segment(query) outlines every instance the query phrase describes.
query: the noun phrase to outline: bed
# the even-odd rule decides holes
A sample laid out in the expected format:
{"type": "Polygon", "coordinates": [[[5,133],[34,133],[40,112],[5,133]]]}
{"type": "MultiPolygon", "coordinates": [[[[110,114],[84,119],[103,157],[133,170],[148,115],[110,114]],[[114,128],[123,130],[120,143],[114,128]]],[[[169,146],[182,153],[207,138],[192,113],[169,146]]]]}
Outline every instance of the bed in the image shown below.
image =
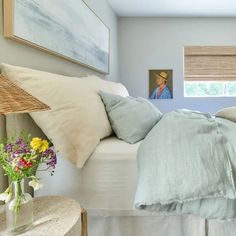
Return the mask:
{"type": "Polygon", "coordinates": [[[49,195],[64,195],[72,197],[76,199],[88,210],[89,221],[89,234],[92,235],[137,236],[146,235],[150,236],[154,235],[167,236],[201,236],[205,235],[216,236],[234,235],[236,231],[236,224],[235,220],[227,221],[212,220],[208,221],[200,217],[188,215],[181,216],[142,212],[135,210],[133,205],[137,181],[137,166],[136,155],[140,142],[134,145],[128,144],[114,137],[110,137],[101,141],[84,168],[80,171],[73,165],[65,159],[59,157],[57,170],[53,178],[47,175],[41,175],[45,184],[44,188],[35,193],[36,196],[49,195]]]}
{"type": "MultiPolygon", "coordinates": [[[[235,235],[236,229],[236,224],[235,220],[226,221],[212,220],[206,220],[200,217],[191,215],[176,215],[155,213],[140,211],[134,209],[134,200],[138,176],[137,163],[136,157],[138,148],[141,142],[132,145],[120,140],[113,136],[105,138],[100,137],[101,142],[95,140],[94,146],[96,147],[90,158],[79,163],[72,164],[71,159],[63,156],[63,152],[58,153],[58,162],[56,171],[54,176],[45,175],[38,171],[39,176],[43,179],[44,188],[37,192],[35,192],[35,196],[52,195],[65,195],[77,199],[88,211],[89,235],[100,236],[141,236],[145,235],[150,236],[154,235],[163,236],[226,236],[235,235]],[[78,169],[75,164],[78,164],[83,169],[78,169]]],[[[2,137],[6,129],[6,135],[10,137],[15,130],[19,132],[23,129],[29,132],[34,136],[45,137],[45,133],[36,125],[35,120],[39,124],[40,119],[33,119],[27,114],[22,115],[8,115],[5,122],[3,117],[0,121],[2,137]]],[[[8,74],[15,78],[19,73],[19,76],[29,73],[42,83],[43,72],[39,75],[35,76],[33,71],[25,72],[25,69],[13,68],[10,67],[8,74]],[[23,71],[21,74],[17,70],[23,71]]],[[[92,137],[94,127],[99,129],[102,124],[96,121],[96,115],[92,128],[85,126],[89,131],[92,137]]],[[[55,127],[50,124],[45,123],[40,127],[43,129],[48,125],[48,130],[51,132],[55,127]]],[[[54,136],[54,140],[60,145],[62,141],[58,137],[54,136]]],[[[3,183],[3,174],[0,169],[0,182],[3,183]]],[[[113,87],[109,85],[105,88],[112,91],[113,87]]],[[[63,110],[60,103],[56,110],[63,110]]],[[[69,82],[71,78],[66,78],[66,86],[69,82]]],[[[59,80],[58,76],[54,75],[55,79],[59,80]]],[[[98,79],[93,79],[93,85],[98,79]]],[[[84,83],[87,78],[80,80],[84,83]]],[[[75,114],[69,118],[73,120],[75,114]]],[[[43,93],[45,88],[40,87],[43,93]]],[[[119,91],[123,89],[118,85],[119,91]]],[[[26,83],[28,80],[28,76],[26,76],[26,83]]],[[[86,119],[91,118],[87,115],[86,119]]],[[[51,133],[47,136],[52,137],[51,133]]]]}
{"type": "Polygon", "coordinates": [[[136,153],[140,143],[132,145],[120,140],[115,137],[103,139],[84,167],[80,171],[68,161],[60,157],[55,175],[51,178],[48,174],[39,174],[42,178],[45,185],[41,190],[35,192],[36,196],[49,195],[67,195],[77,199],[88,211],[89,221],[89,231],[90,235],[128,235],[174,235],[179,236],[187,235],[198,236],[205,235],[205,220],[199,217],[189,216],[176,216],[145,213],[135,210],[133,205],[136,188],[138,174],[137,169],[136,153]]]}

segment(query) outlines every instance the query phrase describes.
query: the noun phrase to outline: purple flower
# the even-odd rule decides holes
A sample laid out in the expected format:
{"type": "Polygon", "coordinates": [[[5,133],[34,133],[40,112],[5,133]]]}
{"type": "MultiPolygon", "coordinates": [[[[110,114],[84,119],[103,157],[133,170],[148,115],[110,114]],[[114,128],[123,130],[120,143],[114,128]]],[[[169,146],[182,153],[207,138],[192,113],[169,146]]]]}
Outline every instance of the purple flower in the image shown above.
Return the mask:
{"type": "Polygon", "coordinates": [[[31,152],[31,150],[27,148],[23,148],[25,149],[17,149],[14,153],[15,155],[26,154],[30,154],[31,152]]]}
{"type": "Polygon", "coordinates": [[[20,138],[18,138],[15,143],[15,144],[19,145],[23,144],[23,140],[20,138]]]}
{"type": "Polygon", "coordinates": [[[19,149],[17,150],[12,154],[19,155],[24,153],[24,150],[19,149]]]}
{"type": "Polygon", "coordinates": [[[17,141],[15,143],[19,148],[24,150],[28,150],[28,146],[25,142],[24,144],[23,140],[21,138],[17,139],[17,141]]]}
{"type": "Polygon", "coordinates": [[[7,144],[5,147],[6,152],[10,153],[14,151],[13,150],[14,145],[12,144],[7,144]]]}
{"type": "Polygon", "coordinates": [[[57,164],[57,159],[56,154],[53,150],[49,148],[49,149],[46,150],[42,155],[42,161],[48,165],[50,167],[54,169],[55,169],[55,165],[57,164]]]}

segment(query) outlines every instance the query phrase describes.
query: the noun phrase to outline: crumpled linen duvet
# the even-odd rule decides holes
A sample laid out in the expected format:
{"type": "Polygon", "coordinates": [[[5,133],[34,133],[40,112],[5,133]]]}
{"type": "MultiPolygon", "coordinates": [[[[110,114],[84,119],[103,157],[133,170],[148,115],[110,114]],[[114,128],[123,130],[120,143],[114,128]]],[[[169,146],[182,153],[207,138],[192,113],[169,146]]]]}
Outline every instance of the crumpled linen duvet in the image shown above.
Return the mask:
{"type": "Polygon", "coordinates": [[[159,122],[152,129],[141,144],[138,151],[138,160],[139,176],[135,200],[135,208],[152,211],[182,214],[192,214],[201,216],[207,218],[227,219],[236,217],[236,193],[235,189],[236,173],[236,123],[223,119],[213,117],[207,113],[203,113],[186,110],[178,110],[165,114],[159,122]]]}

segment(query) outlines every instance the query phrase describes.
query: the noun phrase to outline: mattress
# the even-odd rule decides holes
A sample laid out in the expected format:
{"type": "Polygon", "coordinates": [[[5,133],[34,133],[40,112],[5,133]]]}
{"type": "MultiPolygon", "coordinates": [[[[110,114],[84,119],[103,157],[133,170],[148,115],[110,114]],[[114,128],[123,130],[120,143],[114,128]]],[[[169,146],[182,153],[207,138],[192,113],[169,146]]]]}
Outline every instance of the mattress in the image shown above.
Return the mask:
{"type": "Polygon", "coordinates": [[[101,214],[101,209],[103,209],[105,214],[115,213],[119,214],[120,209],[124,214],[124,210],[128,215],[133,209],[133,202],[136,189],[138,170],[137,172],[136,155],[140,142],[132,145],[113,137],[109,137],[109,138],[102,140],[93,154],[82,169],[78,169],[67,160],[63,159],[59,155],[58,162],[54,176],[51,177],[50,174],[42,172],[38,172],[38,174],[42,179],[44,186],[43,188],[35,193],[36,196],[47,195],[64,195],[72,197],[76,199],[87,209],[93,209],[96,215],[96,209],[98,209],[101,214]]]}

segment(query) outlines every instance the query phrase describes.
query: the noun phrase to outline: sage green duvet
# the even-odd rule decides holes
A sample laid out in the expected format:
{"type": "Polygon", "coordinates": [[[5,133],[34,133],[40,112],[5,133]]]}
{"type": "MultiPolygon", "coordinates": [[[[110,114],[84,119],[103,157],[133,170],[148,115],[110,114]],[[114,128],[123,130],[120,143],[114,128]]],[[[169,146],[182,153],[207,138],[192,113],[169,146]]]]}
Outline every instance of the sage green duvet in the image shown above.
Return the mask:
{"type": "Polygon", "coordinates": [[[235,189],[236,171],[236,123],[223,119],[213,117],[209,114],[185,110],[178,110],[165,114],[163,117],[153,128],[146,137],[140,146],[138,153],[139,178],[135,200],[135,208],[154,211],[178,213],[179,214],[193,214],[208,218],[214,218],[223,219],[236,217],[236,193],[235,189]]]}

